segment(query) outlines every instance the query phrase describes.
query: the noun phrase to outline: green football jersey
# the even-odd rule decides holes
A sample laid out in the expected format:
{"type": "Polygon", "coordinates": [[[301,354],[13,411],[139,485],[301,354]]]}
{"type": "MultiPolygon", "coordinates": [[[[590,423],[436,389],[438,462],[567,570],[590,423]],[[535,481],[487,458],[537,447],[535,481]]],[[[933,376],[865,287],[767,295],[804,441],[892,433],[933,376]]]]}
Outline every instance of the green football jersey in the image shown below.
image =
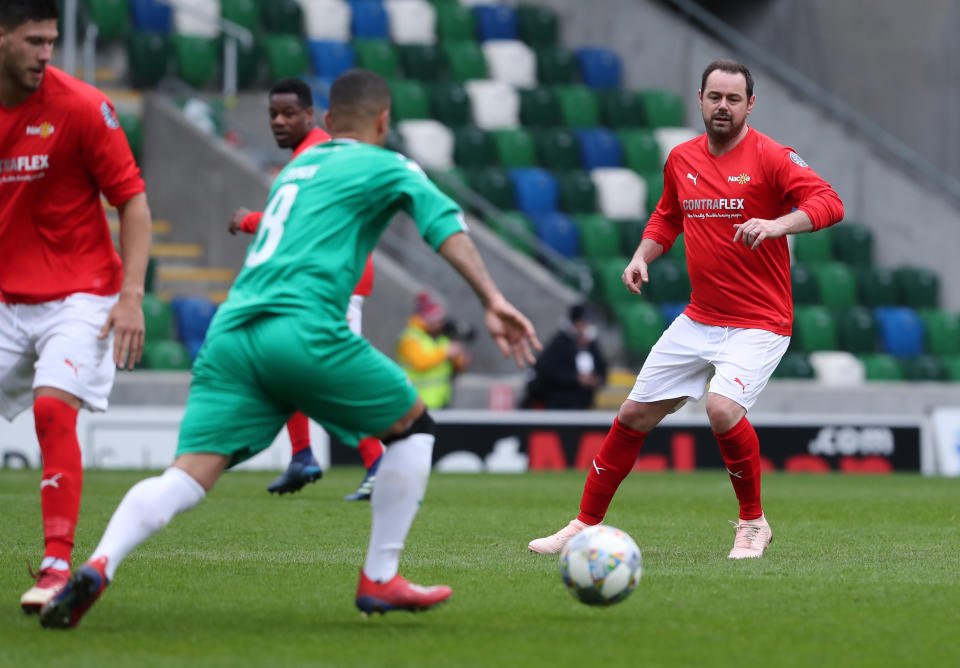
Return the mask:
{"type": "Polygon", "coordinates": [[[366,259],[396,212],[405,211],[414,219],[423,238],[435,251],[452,234],[467,230],[460,207],[433,184],[416,163],[393,151],[351,140],[334,140],[306,150],[280,172],[274,183],[256,235],[249,248],[243,268],[212,323],[211,330],[231,329],[263,313],[299,314],[316,319],[318,325],[344,324],[349,299],[364,269],[366,259]]]}

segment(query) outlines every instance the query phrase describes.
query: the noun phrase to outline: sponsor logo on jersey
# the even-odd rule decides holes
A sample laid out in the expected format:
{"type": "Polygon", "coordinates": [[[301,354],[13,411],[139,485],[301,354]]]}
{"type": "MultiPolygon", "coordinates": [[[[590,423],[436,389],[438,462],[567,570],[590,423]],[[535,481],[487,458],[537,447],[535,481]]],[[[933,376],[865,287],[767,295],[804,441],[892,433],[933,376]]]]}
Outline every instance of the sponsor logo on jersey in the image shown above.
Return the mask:
{"type": "Polygon", "coordinates": [[[54,133],[56,127],[51,124],[52,123],[44,122],[36,126],[26,126],[26,136],[39,136],[45,139],[54,133]]]}
{"type": "Polygon", "coordinates": [[[742,174],[728,176],[728,182],[734,183],[745,184],[751,180],[751,177],[745,173],[740,173],[742,174]]]}
{"type": "Polygon", "coordinates": [[[285,183],[293,181],[308,180],[313,178],[320,166],[314,165],[308,166],[296,167],[288,168],[284,174],[282,181],[285,183]]]}
{"type": "Polygon", "coordinates": [[[695,175],[694,175],[689,172],[686,174],[686,178],[690,179],[693,183],[695,187],[697,184],[697,180],[699,176],[699,172],[695,175]]]}
{"type": "Polygon", "coordinates": [[[800,167],[805,168],[809,165],[795,152],[790,152],[789,156],[791,161],[800,167]]]}
{"type": "Polygon", "coordinates": [[[29,172],[40,171],[49,168],[49,155],[45,154],[37,154],[28,156],[19,156],[7,159],[0,159],[0,172],[29,172]]]}
{"type": "Polygon", "coordinates": [[[103,101],[100,106],[100,110],[106,125],[109,129],[114,130],[119,129],[120,124],[113,110],[107,102],[103,101]]]}
{"type": "Polygon", "coordinates": [[[692,211],[693,210],[741,210],[744,206],[744,198],[720,198],[718,199],[688,199],[682,201],[682,206],[684,210],[692,211]]]}

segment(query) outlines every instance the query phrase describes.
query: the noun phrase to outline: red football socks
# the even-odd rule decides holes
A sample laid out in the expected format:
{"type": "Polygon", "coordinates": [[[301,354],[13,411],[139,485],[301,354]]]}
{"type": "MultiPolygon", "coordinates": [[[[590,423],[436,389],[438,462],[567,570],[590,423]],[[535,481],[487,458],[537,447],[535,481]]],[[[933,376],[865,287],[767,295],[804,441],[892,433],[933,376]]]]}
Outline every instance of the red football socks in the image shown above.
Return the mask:
{"type": "Polygon", "coordinates": [[[739,518],[745,520],[757,519],[762,516],[761,497],[761,472],[759,440],[754,429],[745,416],[733,428],[722,434],[714,434],[717,441],[740,506],[739,518]]]}
{"type": "Polygon", "coordinates": [[[580,512],[577,519],[589,525],[597,524],[602,521],[613,497],[621,482],[632,469],[636,461],[647,433],[637,431],[621,425],[616,418],[604,441],[598,454],[593,461],[585,485],[580,507],[580,512]]]}
{"type": "Polygon", "coordinates": [[[45,543],[45,556],[63,560],[70,563],[81,498],[83,475],[81,453],[76,433],[77,410],[61,400],[47,396],[40,396],[34,402],[35,427],[41,450],[43,463],[43,471],[41,483],[41,504],[45,543]]]}
{"type": "Polygon", "coordinates": [[[367,437],[360,440],[357,446],[365,467],[368,471],[376,460],[382,455],[383,447],[379,439],[372,437],[367,437]]]}
{"type": "Polygon", "coordinates": [[[287,423],[287,427],[292,447],[292,454],[295,455],[302,451],[310,448],[309,427],[308,417],[303,413],[298,411],[292,415],[287,423]]]}

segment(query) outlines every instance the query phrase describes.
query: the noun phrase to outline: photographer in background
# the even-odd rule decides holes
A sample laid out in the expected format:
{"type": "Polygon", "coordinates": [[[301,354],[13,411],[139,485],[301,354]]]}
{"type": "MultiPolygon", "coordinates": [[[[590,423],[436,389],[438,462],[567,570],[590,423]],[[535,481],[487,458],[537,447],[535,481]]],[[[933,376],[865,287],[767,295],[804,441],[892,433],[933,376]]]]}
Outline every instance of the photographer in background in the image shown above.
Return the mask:
{"type": "Polygon", "coordinates": [[[428,409],[437,409],[449,406],[452,398],[452,383],[454,375],[465,370],[471,358],[464,348],[463,341],[467,341],[474,335],[471,330],[446,319],[446,311],[442,304],[424,290],[416,296],[414,315],[410,319],[407,327],[401,334],[396,347],[397,360],[412,382],[428,409]],[[455,336],[462,340],[453,340],[455,336]]]}
{"type": "Polygon", "coordinates": [[[522,404],[522,408],[537,408],[574,410],[592,408],[595,392],[605,383],[607,367],[606,360],[597,342],[597,330],[593,322],[593,315],[585,305],[575,305],[569,311],[568,318],[544,348],[532,370],[533,376],[527,386],[527,393],[522,404]]]}

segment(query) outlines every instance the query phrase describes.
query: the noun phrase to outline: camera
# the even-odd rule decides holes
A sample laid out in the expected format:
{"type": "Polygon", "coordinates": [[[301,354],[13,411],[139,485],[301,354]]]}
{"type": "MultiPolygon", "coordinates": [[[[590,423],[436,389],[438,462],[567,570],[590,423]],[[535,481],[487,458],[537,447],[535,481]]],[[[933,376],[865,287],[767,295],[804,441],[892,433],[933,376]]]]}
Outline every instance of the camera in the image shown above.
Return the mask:
{"type": "Polygon", "coordinates": [[[442,333],[451,340],[466,343],[472,342],[476,336],[476,330],[470,323],[462,320],[448,319],[443,323],[442,333]]]}

